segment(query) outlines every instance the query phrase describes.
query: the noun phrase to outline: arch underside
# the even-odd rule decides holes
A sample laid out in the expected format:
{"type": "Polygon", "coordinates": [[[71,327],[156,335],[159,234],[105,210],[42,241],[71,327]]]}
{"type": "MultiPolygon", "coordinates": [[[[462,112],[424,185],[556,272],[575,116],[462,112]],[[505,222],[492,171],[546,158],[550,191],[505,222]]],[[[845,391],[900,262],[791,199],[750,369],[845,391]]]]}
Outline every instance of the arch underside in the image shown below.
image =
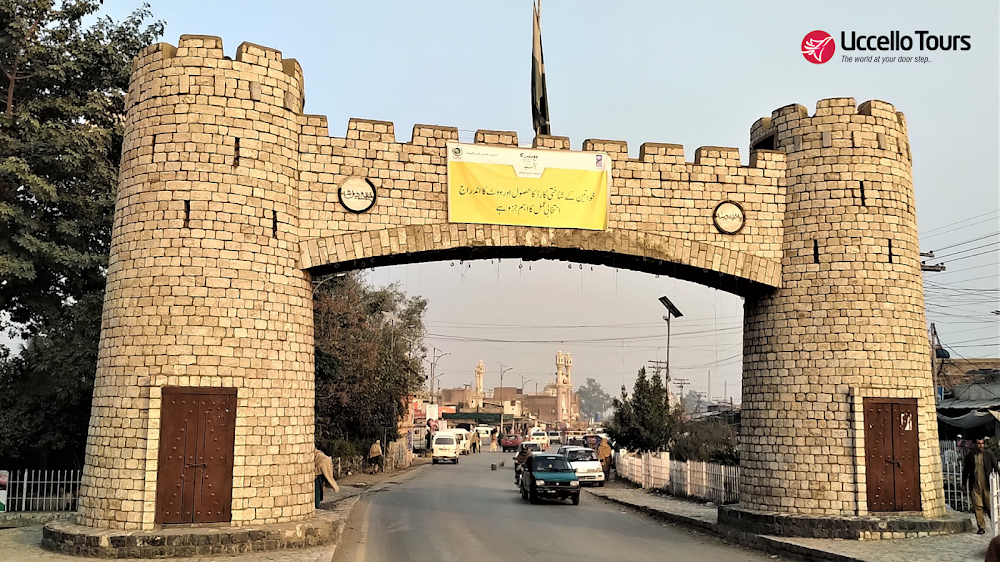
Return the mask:
{"type": "Polygon", "coordinates": [[[328,237],[304,240],[300,244],[303,269],[309,270],[314,276],[369,267],[461,259],[518,258],[528,260],[550,259],[606,266],[668,276],[701,284],[746,297],[767,293],[780,286],[781,268],[778,261],[722,247],[677,237],[631,231],[595,231],[488,225],[445,224],[411,226],[351,233],[328,237]]]}

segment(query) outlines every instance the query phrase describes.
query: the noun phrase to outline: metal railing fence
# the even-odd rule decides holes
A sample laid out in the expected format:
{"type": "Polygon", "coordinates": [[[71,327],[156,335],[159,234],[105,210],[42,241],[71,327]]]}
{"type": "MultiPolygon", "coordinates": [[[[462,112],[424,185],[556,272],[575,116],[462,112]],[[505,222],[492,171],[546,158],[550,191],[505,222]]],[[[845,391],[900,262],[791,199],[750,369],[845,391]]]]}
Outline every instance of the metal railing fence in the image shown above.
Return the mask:
{"type": "Polygon", "coordinates": [[[61,511],[76,512],[82,474],[81,470],[17,470],[10,472],[7,491],[8,495],[7,511],[14,512],[43,511],[61,511]]]}

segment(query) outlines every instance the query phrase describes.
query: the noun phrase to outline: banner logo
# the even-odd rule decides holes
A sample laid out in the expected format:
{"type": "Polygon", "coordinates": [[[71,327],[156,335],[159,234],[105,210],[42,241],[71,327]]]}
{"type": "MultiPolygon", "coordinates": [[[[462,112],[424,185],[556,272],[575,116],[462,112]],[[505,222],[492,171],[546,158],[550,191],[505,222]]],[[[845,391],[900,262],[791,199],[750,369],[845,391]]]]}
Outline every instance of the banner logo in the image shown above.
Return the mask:
{"type": "Polygon", "coordinates": [[[801,46],[801,51],[806,60],[814,64],[821,64],[825,63],[831,59],[836,49],[836,44],[831,35],[821,30],[815,30],[806,35],[803,40],[801,46]]]}

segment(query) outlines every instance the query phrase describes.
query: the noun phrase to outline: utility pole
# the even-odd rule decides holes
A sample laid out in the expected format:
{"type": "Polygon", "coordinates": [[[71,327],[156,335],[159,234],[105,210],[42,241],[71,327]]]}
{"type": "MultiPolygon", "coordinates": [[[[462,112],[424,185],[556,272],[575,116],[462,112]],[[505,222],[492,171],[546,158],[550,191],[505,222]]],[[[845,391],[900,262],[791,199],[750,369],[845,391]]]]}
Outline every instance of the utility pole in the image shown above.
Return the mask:
{"type": "Polygon", "coordinates": [[[711,372],[709,369],[708,373],[707,382],[707,393],[706,391],[707,400],[709,404],[712,402],[711,387],[711,372]]]}
{"type": "Polygon", "coordinates": [[[436,403],[434,390],[435,382],[435,371],[438,360],[445,356],[452,354],[449,352],[439,354],[436,347],[432,346],[432,354],[433,360],[429,361],[431,364],[431,373],[430,377],[431,383],[431,403],[436,403]]]}
{"type": "MultiPolygon", "coordinates": [[[[652,360],[648,360],[648,362],[652,367],[654,371],[655,376],[659,377],[660,375],[661,369],[665,369],[668,365],[667,361],[652,360]]],[[[669,386],[670,378],[668,373],[664,379],[664,385],[667,390],[668,400],[669,405],[671,392],[669,386]]]]}
{"type": "Polygon", "coordinates": [[[690,380],[686,378],[679,378],[672,381],[679,387],[680,401],[681,405],[683,406],[684,393],[683,392],[685,386],[690,384],[690,380]]]}
{"type": "Polygon", "coordinates": [[[937,350],[940,345],[935,323],[931,322],[929,333],[931,358],[932,376],[935,397],[938,397],[938,380],[939,362],[937,356],[937,350]]]}

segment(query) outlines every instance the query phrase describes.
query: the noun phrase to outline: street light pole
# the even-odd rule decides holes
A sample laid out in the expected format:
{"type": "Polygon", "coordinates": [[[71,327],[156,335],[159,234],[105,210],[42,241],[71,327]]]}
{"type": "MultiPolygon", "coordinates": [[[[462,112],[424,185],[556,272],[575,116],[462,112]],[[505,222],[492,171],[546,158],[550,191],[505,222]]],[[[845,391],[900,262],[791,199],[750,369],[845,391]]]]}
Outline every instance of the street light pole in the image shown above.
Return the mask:
{"type": "Polygon", "coordinates": [[[513,369],[511,366],[505,369],[503,363],[498,363],[500,367],[500,385],[501,397],[500,428],[500,432],[502,435],[503,431],[504,408],[503,393],[503,376],[505,372],[513,369]]]}
{"type": "Polygon", "coordinates": [[[658,300],[667,310],[667,314],[662,317],[666,321],[667,327],[667,334],[665,358],[666,358],[666,374],[664,384],[669,394],[669,383],[671,375],[670,370],[670,321],[671,317],[681,317],[682,313],[677,308],[666,296],[661,296],[658,300]]]}
{"type": "Polygon", "coordinates": [[[439,356],[438,350],[432,346],[432,350],[433,360],[428,362],[432,363],[431,364],[431,373],[430,377],[431,383],[431,403],[436,403],[434,390],[435,374],[436,365],[439,359],[452,353],[448,352],[442,353],[439,356]]]}

